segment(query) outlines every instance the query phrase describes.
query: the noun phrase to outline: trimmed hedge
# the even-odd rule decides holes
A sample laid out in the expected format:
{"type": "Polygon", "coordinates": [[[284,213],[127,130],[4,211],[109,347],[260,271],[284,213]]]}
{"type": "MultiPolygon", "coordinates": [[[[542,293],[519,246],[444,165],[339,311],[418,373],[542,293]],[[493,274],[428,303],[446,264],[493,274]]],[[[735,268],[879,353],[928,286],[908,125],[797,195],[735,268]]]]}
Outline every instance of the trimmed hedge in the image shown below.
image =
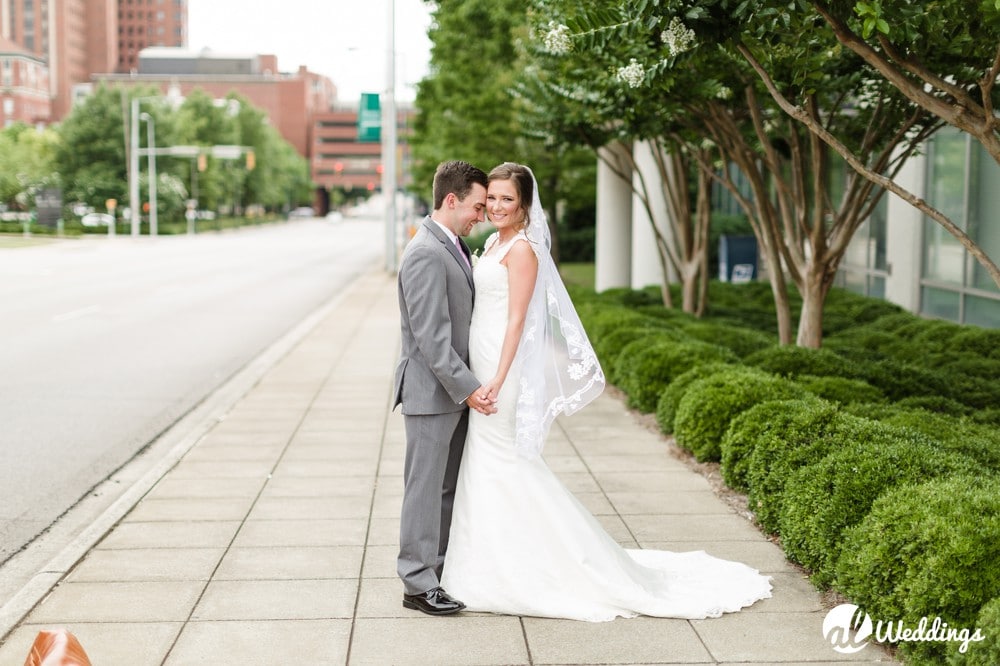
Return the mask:
{"type": "Polygon", "coordinates": [[[786,481],[796,470],[819,460],[837,447],[843,440],[838,434],[863,420],[840,412],[835,404],[821,401],[816,405],[803,406],[784,429],[771,436],[758,440],[750,455],[747,477],[749,508],[754,511],[758,521],[763,528],[772,533],[778,532],[786,481]]]}
{"type": "MultiPolygon", "coordinates": [[[[866,518],[845,533],[843,546],[836,568],[836,586],[870,614],[873,620],[902,621],[908,626],[915,626],[921,617],[940,617],[953,628],[975,627],[981,607],[1000,595],[1000,478],[972,476],[933,480],[919,485],[899,487],[876,500],[866,518]]],[[[947,652],[957,647],[934,642],[900,644],[901,652],[926,661],[942,662],[947,652]]]]}
{"type": "Polygon", "coordinates": [[[724,370],[706,378],[697,380],[688,388],[678,406],[674,424],[674,433],[677,444],[691,451],[699,461],[719,461],[721,457],[721,441],[732,419],[745,410],[763,401],[801,397],[803,390],[789,380],[780,378],[763,372],[748,372],[744,370],[724,370]]]}
{"type": "Polygon", "coordinates": [[[787,479],[779,522],[783,548],[789,557],[812,570],[812,581],[818,586],[827,587],[834,578],[834,566],[839,555],[843,530],[862,521],[877,497],[897,485],[964,473],[973,474],[978,466],[974,461],[962,455],[941,450],[934,441],[919,433],[872,421],[865,421],[855,433],[841,433],[841,440],[830,454],[815,463],[802,467],[787,479]]]}
{"type": "Polygon", "coordinates": [[[821,398],[842,404],[861,403],[875,403],[884,401],[884,395],[881,390],[861,380],[843,377],[831,376],[800,375],[796,378],[796,382],[807,391],[821,398]]]}
{"type": "Polygon", "coordinates": [[[982,606],[974,627],[979,628],[985,640],[971,644],[964,656],[959,651],[959,646],[951,645],[949,660],[955,663],[963,663],[967,666],[995,666],[1000,663],[1000,596],[982,606]]]}
{"type": "Polygon", "coordinates": [[[621,379],[620,386],[628,395],[628,405],[646,413],[654,412],[663,390],[678,376],[692,368],[707,363],[719,363],[738,362],[737,357],[728,349],[698,341],[666,341],[653,344],[647,339],[641,339],[622,351],[616,369],[616,375],[621,379]],[[635,346],[644,344],[645,348],[639,348],[635,346]]]}
{"type": "MultiPolygon", "coordinates": [[[[605,371],[607,382],[617,385],[621,383],[622,378],[617,371],[618,362],[622,357],[628,346],[634,343],[642,343],[634,349],[640,349],[645,346],[658,344],[671,339],[676,339],[676,332],[656,326],[631,326],[614,330],[592,342],[595,351],[605,371]]],[[[630,355],[625,354],[625,359],[630,355]]]]}
{"type": "Polygon", "coordinates": [[[684,333],[693,338],[729,349],[738,357],[743,358],[763,349],[773,346],[776,341],[774,337],[759,331],[736,325],[731,322],[723,322],[704,321],[688,324],[683,327],[684,333]]]}
{"type": "Polygon", "coordinates": [[[858,370],[844,358],[826,349],[815,349],[790,345],[778,345],[754,353],[745,359],[746,364],[777,375],[789,377],[797,377],[803,375],[859,378],[858,370]]]}
{"type": "Polygon", "coordinates": [[[802,414],[817,410],[832,409],[832,406],[810,395],[800,399],[767,401],[754,406],[734,418],[722,439],[721,448],[721,474],[727,485],[737,490],[745,492],[749,489],[748,478],[751,456],[758,443],[766,438],[782,438],[802,436],[808,436],[808,432],[802,433],[794,432],[801,422],[805,422],[807,429],[812,427],[811,420],[801,418],[802,414]]]}
{"type": "Polygon", "coordinates": [[[752,370],[741,365],[732,365],[727,363],[714,362],[697,366],[678,376],[667,386],[661,394],[657,404],[656,417],[660,430],[665,434],[673,434],[677,407],[690,386],[697,380],[705,378],[722,371],[741,370],[752,372],[752,370]]]}

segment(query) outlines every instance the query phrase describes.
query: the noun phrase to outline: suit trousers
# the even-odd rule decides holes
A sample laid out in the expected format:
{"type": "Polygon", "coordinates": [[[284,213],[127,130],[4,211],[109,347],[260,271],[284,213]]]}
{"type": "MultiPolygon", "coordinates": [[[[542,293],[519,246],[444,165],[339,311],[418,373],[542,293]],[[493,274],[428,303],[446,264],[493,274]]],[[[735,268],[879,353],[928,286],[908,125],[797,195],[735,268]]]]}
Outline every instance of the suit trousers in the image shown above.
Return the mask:
{"type": "Polygon", "coordinates": [[[456,485],[469,421],[468,408],[451,413],[423,415],[403,415],[406,434],[406,451],[404,469],[404,489],[400,530],[400,550],[397,561],[397,570],[407,594],[420,594],[439,586],[449,536],[456,485]]]}

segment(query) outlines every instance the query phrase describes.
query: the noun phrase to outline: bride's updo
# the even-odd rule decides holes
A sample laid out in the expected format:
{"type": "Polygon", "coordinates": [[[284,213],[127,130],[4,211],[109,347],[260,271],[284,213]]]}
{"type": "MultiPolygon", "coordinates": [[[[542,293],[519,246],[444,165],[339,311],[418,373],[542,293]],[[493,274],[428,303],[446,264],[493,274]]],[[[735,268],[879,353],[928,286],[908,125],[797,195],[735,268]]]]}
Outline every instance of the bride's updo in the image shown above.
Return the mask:
{"type": "Polygon", "coordinates": [[[499,180],[513,182],[520,199],[520,207],[524,215],[523,228],[527,228],[530,223],[530,211],[532,204],[534,193],[533,177],[529,169],[522,165],[511,162],[505,162],[492,169],[488,176],[488,182],[499,180]]]}

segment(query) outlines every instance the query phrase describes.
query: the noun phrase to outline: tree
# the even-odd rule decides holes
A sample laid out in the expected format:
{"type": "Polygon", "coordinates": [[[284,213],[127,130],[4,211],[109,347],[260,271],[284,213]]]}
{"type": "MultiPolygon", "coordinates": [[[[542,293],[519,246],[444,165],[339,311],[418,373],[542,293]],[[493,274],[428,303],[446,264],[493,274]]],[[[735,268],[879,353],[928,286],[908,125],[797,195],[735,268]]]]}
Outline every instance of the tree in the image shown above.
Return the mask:
{"type": "MultiPolygon", "coordinates": [[[[517,44],[526,37],[526,9],[524,3],[513,0],[442,0],[437,2],[429,35],[432,43],[430,74],[419,83],[415,103],[417,111],[411,139],[415,188],[426,200],[430,200],[433,173],[440,162],[453,159],[464,159],[487,170],[504,161],[516,161],[530,166],[535,174],[553,231],[554,254],[558,260],[558,204],[569,196],[581,197],[579,187],[564,192],[563,181],[579,182],[567,170],[576,171],[581,151],[562,145],[550,145],[525,132],[521,118],[524,109],[513,91],[520,58],[517,44]]],[[[591,186],[582,196],[593,197],[591,186]]]]}
{"type": "Polygon", "coordinates": [[[57,184],[60,179],[55,169],[59,138],[52,129],[39,130],[22,123],[16,123],[0,131],[0,204],[13,208],[20,207],[19,199],[23,200],[27,194],[49,184],[57,184]]]}

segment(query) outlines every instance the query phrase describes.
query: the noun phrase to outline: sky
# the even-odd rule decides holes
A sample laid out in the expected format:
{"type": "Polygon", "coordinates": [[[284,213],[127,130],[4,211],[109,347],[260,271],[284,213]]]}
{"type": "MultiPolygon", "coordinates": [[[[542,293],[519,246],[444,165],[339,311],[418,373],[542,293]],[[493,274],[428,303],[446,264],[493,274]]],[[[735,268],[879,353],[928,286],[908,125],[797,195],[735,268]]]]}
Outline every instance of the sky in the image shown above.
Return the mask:
{"type": "Polygon", "coordinates": [[[431,6],[422,0],[188,0],[188,47],[195,50],[206,48],[218,52],[277,55],[279,71],[294,72],[303,64],[311,71],[328,76],[338,89],[338,101],[345,103],[357,103],[362,92],[382,92],[386,90],[387,34],[388,6],[395,4],[396,80],[395,92],[397,100],[412,100],[415,96],[415,84],[427,74],[430,45],[426,32],[430,22],[431,6]]]}

